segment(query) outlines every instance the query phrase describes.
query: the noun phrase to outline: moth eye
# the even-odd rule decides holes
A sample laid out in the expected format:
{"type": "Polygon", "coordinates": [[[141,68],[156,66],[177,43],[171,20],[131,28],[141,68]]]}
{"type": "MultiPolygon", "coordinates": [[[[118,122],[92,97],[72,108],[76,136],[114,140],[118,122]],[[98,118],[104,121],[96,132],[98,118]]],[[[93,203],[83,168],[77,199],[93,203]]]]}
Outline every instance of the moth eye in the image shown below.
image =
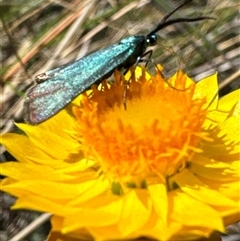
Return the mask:
{"type": "Polygon", "coordinates": [[[157,36],[154,34],[147,36],[146,41],[148,46],[153,46],[157,44],[157,36]]]}

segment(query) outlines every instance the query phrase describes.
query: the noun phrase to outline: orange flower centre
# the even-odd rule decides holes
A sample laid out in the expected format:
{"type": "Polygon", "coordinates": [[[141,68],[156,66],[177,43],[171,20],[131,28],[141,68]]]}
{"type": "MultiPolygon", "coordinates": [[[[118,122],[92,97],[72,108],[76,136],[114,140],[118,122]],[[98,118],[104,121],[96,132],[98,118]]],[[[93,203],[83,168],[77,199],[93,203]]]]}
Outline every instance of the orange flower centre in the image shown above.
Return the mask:
{"type": "Polygon", "coordinates": [[[84,95],[80,108],[75,107],[74,112],[79,122],[78,129],[78,134],[80,137],[81,146],[86,158],[94,159],[98,163],[101,171],[112,180],[117,181],[123,180],[129,182],[140,183],[144,180],[156,178],[164,181],[166,177],[173,174],[186,166],[193,152],[200,151],[197,147],[202,132],[201,128],[206,115],[206,110],[202,109],[205,99],[193,99],[195,87],[195,83],[190,81],[189,78],[180,71],[176,75],[169,79],[167,84],[159,72],[149,80],[146,80],[146,75],[143,69],[142,76],[136,81],[133,77],[127,89],[118,72],[115,72],[116,83],[108,85],[104,82],[101,89],[93,88],[92,94],[88,97],[84,95]],[[126,92],[126,108],[124,108],[124,92],[126,92]]]}

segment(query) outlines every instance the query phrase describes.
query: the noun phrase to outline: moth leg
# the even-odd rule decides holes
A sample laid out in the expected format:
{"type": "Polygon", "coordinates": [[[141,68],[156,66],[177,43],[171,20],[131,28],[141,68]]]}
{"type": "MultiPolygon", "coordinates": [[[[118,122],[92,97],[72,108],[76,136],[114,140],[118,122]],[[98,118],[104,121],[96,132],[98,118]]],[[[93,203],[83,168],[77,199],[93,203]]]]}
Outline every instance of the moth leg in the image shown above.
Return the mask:
{"type": "Polygon", "coordinates": [[[127,72],[131,69],[132,69],[130,77],[128,80],[125,80],[124,85],[125,83],[124,88],[123,97],[123,101],[124,109],[127,110],[127,90],[129,89],[130,83],[130,78],[131,80],[134,76],[135,78],[135,73],[136,65],[133,66],[127,69],[124,73],[125,76],[127,72]]]}
{"type": "Polygon", "coordinates": [[[150,50],[146,52],[141,56],[141,58],[137,59],[136,66],[138,63],[145,62],[146,62],[145,66],[146,68],[149,62],[153,62],[153,60],[151,59],[153,52],[153,50],[150,50]],[[143,58],[143,57],[147,56],[148,54],[148,57],[147,58],[143,58]]]}

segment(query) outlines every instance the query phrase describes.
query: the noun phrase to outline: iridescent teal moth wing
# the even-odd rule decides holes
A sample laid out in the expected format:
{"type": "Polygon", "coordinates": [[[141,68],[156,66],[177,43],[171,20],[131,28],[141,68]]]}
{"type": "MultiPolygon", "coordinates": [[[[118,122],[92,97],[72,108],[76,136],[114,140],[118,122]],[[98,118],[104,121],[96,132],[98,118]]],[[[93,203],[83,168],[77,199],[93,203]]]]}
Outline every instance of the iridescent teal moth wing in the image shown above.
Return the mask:
{"type": "Polygon", "coordinates": [[[136,60],[135,53],[138,57],[142,55],[146,48],[142,47],[139,49],[138,44],[132,45],[132,42],[145,42],[145,36],[133,36],[123,39],[122,41],[85,57],[63,67],[48,71],[44,75],[44,80],[38,83],[28,90],[24,104],[25,114],[25,120],[27,123],[38,124],[52,116],[58,112],[74,99],[78,95],[89,88],[92,84],[96,84],[111,75],[116,68],[127,67],[132,65],[136,60]]]}

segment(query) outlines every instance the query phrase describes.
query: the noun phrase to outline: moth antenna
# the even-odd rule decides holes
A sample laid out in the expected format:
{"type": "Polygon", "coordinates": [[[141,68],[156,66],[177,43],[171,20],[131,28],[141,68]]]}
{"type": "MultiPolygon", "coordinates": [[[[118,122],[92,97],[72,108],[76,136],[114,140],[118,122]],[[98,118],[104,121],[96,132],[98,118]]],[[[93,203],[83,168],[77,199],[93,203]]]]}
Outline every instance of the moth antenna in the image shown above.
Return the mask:
{"type": "Polygon", "coordinates": [[[183,22],[193,22],[200,21],[204,20],[209,19],[215,20],[215,18],[206,16],[193,18],[180,18],[169,20],[168,19],[178,10],[182,7],[189,2],[193,1],[191,0],[188,0],[184,1],[175,7],[173,10],[163,17],[163,18],[154,30],[150,32],[147,36],[150,36],[154,34],[160,30],[167,27],[168,26],[176,23],[183,22]]]}

